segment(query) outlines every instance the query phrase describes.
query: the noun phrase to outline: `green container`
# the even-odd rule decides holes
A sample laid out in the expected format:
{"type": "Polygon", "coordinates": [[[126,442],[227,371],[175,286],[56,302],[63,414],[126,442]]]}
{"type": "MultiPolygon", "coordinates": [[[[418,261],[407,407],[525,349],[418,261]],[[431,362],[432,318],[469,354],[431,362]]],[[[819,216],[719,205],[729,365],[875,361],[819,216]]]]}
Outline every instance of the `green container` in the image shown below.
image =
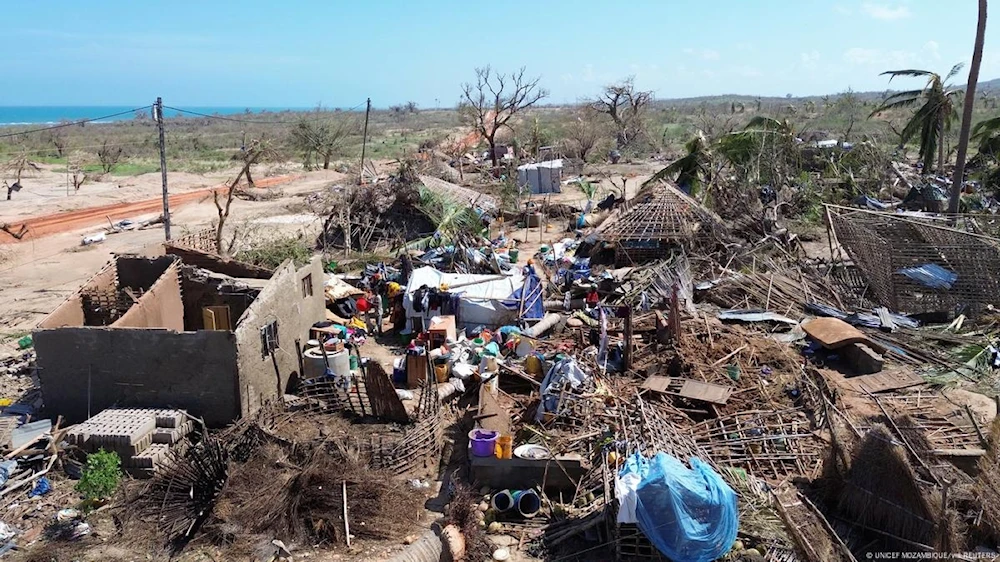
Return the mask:
{"type": "Polygon", "coordinates": [[[510,258],[511,263],[517,263],[519,256],[519,250],[517,249],[511,249],[507,252],[510,258]]]}
{"type": "Polygon", "coordinates": [[[33,346],[33,340],[31,334],[23,337],[18,340],[18,347],[22,350],[30,348],[33,346]]]}
{"type": "Polygon", "coordinates": [[[358,357],[355,355],[351,355],[350,358],[350,369],[353,370],[357,370],[359,367],[358,357]]]}

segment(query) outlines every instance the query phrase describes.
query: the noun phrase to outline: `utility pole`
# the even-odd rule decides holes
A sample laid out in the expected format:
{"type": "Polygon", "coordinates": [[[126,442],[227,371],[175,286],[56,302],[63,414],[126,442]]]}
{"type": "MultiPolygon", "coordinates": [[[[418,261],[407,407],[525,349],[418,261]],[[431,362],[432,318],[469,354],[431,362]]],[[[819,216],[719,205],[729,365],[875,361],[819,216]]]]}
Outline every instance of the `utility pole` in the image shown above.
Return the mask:
{"type": "Polygon", "coordinates": [[[165,239],[169,241],[171,237],[170,227],[171,225],[169,207],[165,144],[165,136],[163,120],[163,106],[161,97],[157,97],[154,109],[154,117],[157,123],[159,140],[160,164],[162,183],[162,195],[163,219],[165,239]]]}
{"type": "Polygon", "coordinates": [[[361,167],[359,177],[359,184],[363,186],[366,147],[367,137],[367,132],[371,103],[370,98],[367,98],[366,112],[363,133],[363,141],[361,159],[361,167]]]}

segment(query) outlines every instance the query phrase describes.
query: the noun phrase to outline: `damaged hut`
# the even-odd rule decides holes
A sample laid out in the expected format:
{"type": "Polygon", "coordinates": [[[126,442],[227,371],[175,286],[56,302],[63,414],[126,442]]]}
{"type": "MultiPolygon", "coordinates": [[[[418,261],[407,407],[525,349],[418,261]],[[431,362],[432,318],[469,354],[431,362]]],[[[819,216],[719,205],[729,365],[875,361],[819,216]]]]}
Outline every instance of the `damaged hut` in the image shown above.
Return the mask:
{"type": "Polygon", "coordinates": [[[605,248],[613,250],[615,266],[624,266],[641,264],[667,257],[673,250],[712,241],[714,236],[723,229],[722,220],[665,180],[645,185],[636,196],[625,203],[603,222],[596,231],[605,248]]]}

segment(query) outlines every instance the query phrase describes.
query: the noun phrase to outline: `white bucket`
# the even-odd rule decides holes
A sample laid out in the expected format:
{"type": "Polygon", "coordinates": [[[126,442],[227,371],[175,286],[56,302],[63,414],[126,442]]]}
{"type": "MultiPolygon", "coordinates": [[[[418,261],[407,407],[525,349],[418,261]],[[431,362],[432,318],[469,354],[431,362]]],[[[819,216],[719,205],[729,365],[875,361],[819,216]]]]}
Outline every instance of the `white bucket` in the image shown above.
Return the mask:
{"type": "Polygon", "coordinates": [[[317,348],[304,351],[304,363],[305,379],[311,379],[323,377],[328,367],[337,379],[337,387],[347,391],[352,387],[352,380],[350,368],[350,354],[346,349],[336,353],[327,353],[327,361],[324,361],[322,349],[317,348]]]}

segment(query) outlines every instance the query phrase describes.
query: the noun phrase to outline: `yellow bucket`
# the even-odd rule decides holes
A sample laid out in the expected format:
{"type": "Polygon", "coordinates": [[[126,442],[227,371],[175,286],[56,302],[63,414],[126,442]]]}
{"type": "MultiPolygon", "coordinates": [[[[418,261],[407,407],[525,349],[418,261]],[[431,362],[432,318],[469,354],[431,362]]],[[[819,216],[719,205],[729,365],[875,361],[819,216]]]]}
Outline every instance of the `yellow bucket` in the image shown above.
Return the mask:
{"type": "Polygon", "coordinates": [[[437,382],[444,383],[448,381],[449,370],[449,366],[446,362],[445,364],[435,365],[434,370],[437,382]]]}
{"type": "Polygon", "coordinates": [[[525,369],[528,374],[534,376],[538,376],[542,374],[543,367],[541,361],[537,356],[533,355],[529,355],[525,361],[525,369]]]}

